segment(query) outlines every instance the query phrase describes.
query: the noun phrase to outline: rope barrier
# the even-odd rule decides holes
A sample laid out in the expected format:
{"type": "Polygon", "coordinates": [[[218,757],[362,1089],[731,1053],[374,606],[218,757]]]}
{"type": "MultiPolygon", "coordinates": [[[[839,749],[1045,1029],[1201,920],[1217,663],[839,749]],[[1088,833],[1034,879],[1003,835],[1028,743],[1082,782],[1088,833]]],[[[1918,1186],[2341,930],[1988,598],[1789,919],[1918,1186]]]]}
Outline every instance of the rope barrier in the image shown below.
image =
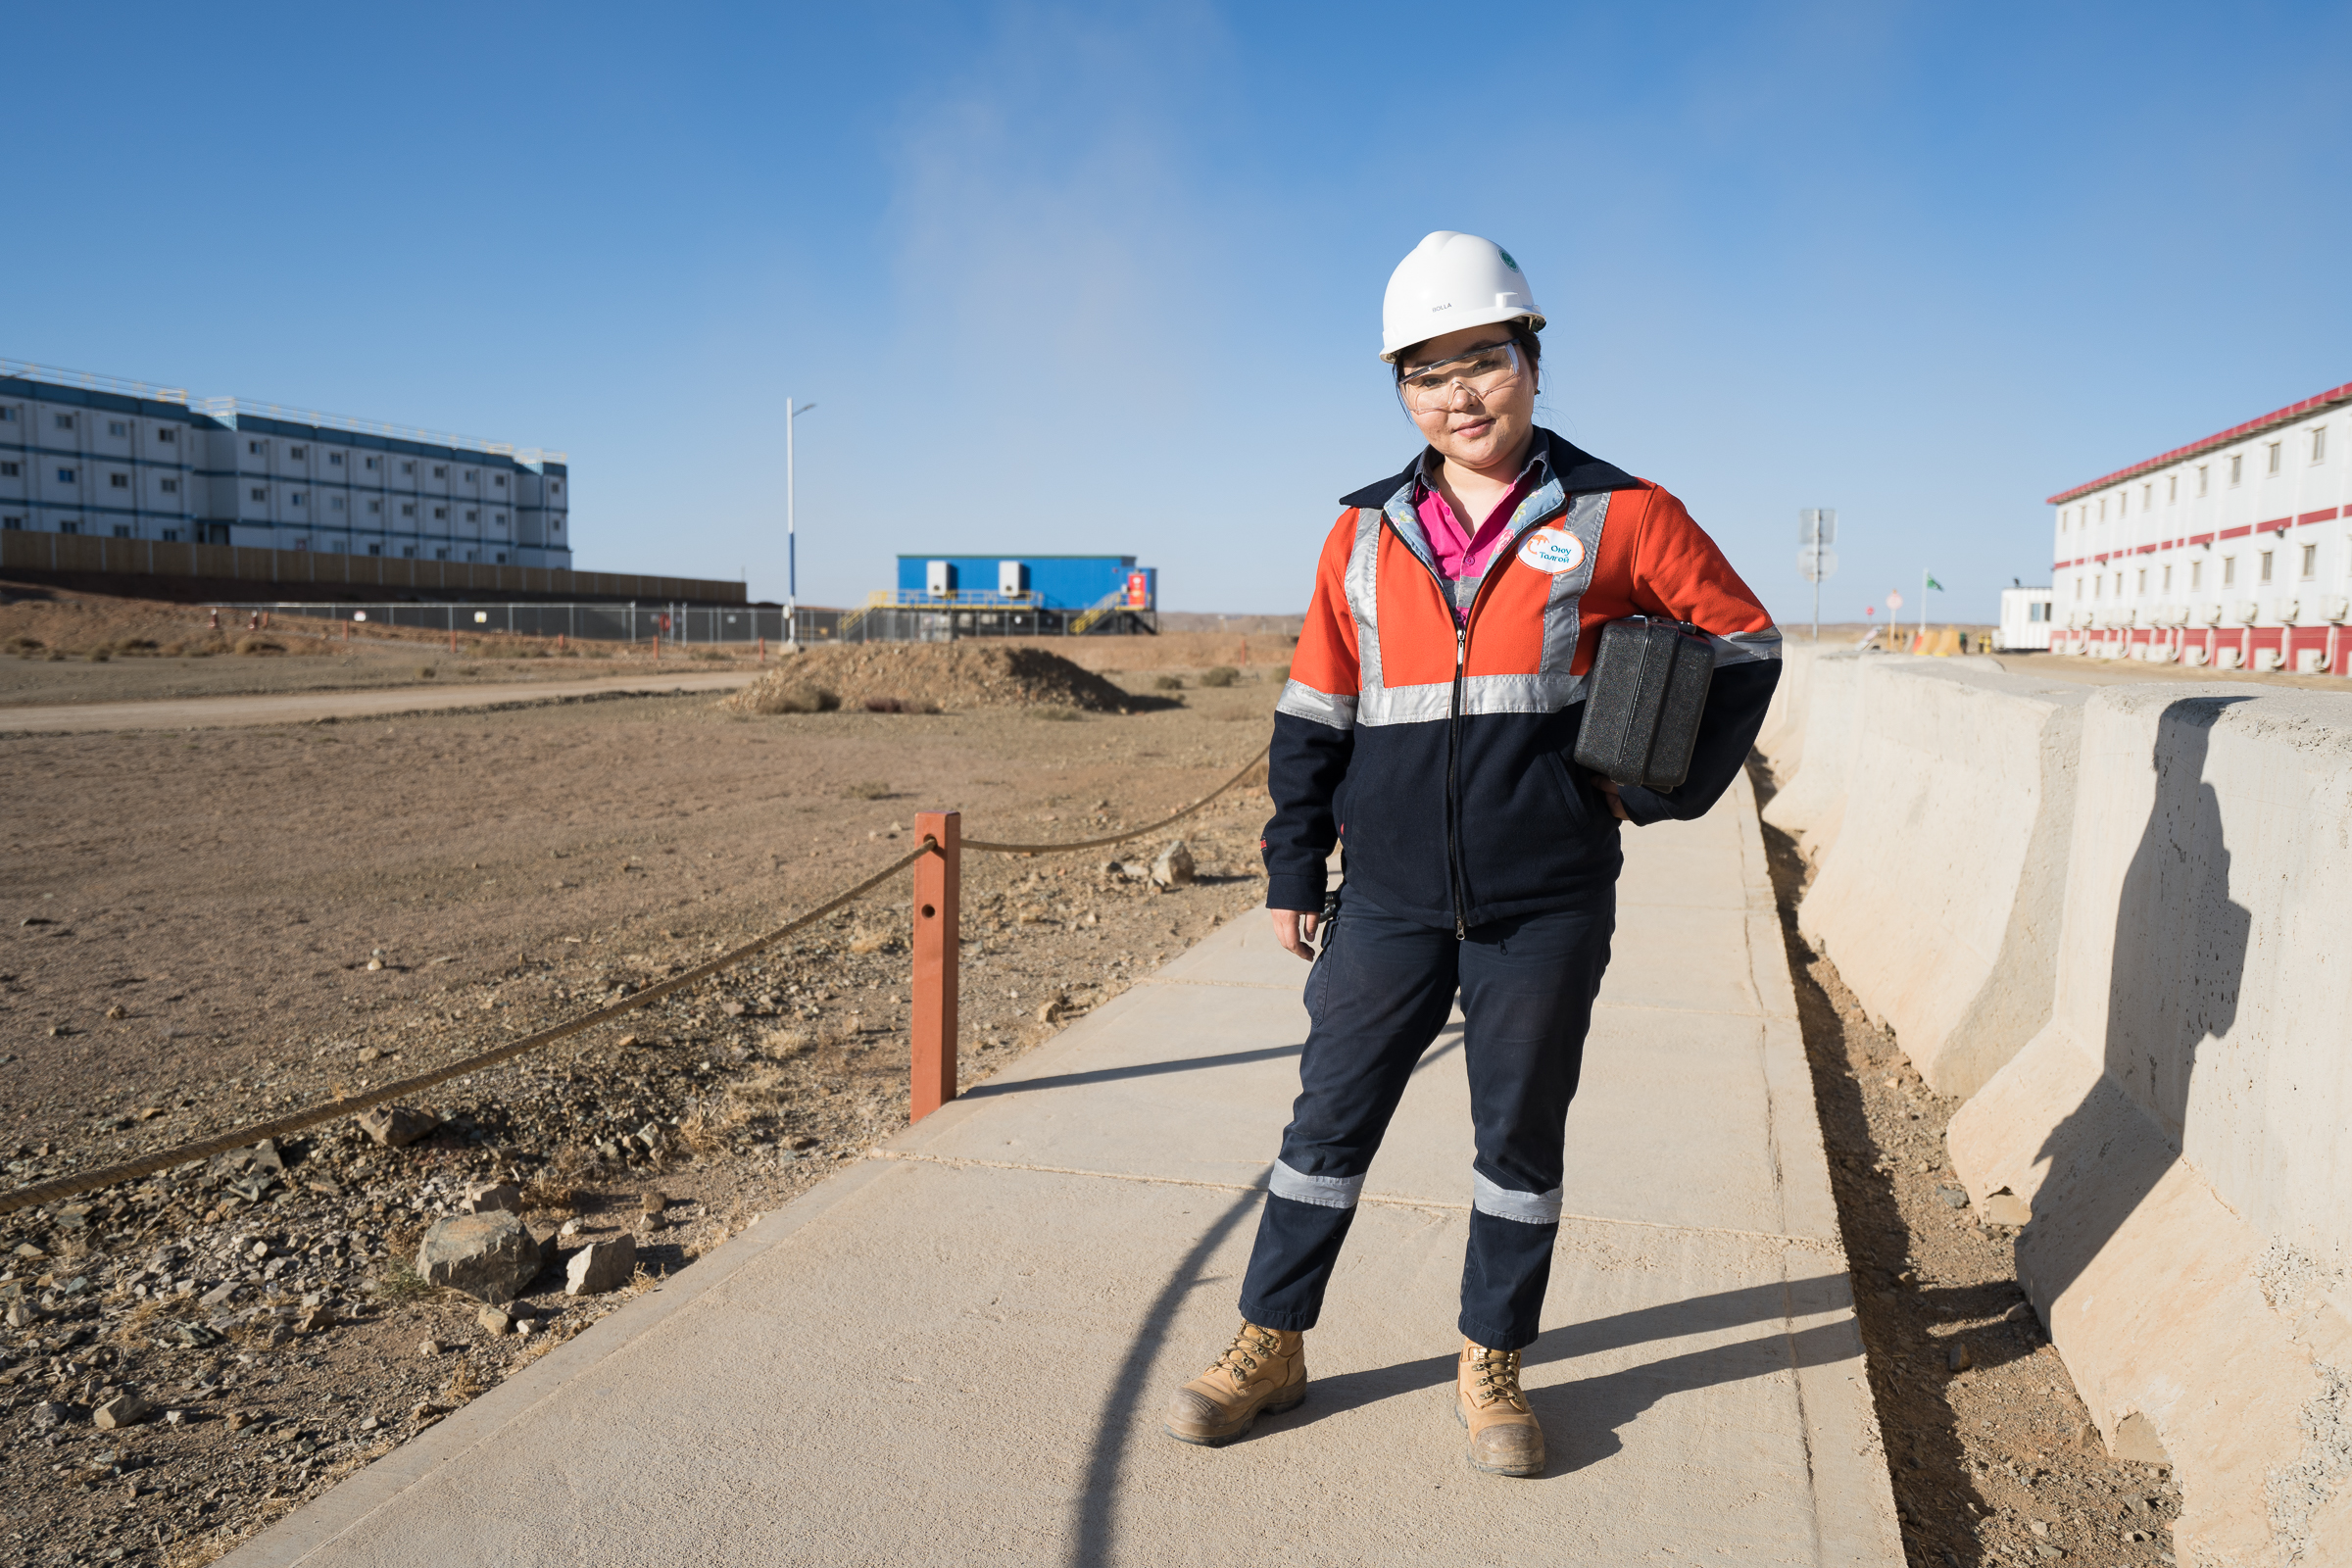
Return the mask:
{"type": "Polygon", "coordinates": [[[1159,821],[1107,837],[1060,844],[1007,844],[968,839],[961,841],[962,850],[988,853],[1032,855],[1061,853],[1105,847],[1157,831],[1195,813],[1244,780],[1265,760],[1270,751],[1270,743],[1229,779],[1205,796],[1159,821]]]}
{"type": "MultiPolygon", "coordinates": [[[[928,836],[922,844],[868,878],[775,930],[669,979],[651,985],[620,1001],[442,1067],[197,1142],[79,1173],[55,1177],[0,1195],[0,1214],[89,1193],[354,1115],[530,1053],[646,1006],[732,967],[857,900],[938,848],[928,836]]],[[[1004,854],[1052,854],[1098,848],[1149,834],[1193,814],[1243,781],[1267,757],[1262,750],[1225,783],[1169,817],[1111,837],[1063,844],[1016,845],[964,840],[962,849],[1004,854]]]]}

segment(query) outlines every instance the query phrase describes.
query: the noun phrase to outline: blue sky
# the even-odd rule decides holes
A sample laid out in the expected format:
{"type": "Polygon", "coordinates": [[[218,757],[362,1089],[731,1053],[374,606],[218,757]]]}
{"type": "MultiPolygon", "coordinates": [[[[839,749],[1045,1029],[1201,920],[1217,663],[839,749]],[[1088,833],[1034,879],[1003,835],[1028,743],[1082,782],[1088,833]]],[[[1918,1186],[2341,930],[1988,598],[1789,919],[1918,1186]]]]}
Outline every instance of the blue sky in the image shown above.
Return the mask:
{"type": "Polygon", "coordinates": [[[1413,445],[1377,362],[1379,295],[1394,262],[1433,227],[1489,233],[1522,260],[1548,315],[1546,423],[1684,497],[1784,620],[1810,612],[1793,562],[1798,507],[1839,508],[1841,564],[1823,611],[1843,619],[1934,569],[1936,618],[1989,618],[2000,585],[2048,580],[2048,493],[2352,378],[2344,174],[2352,8],[2309,6],[1266,6],[45,7],[11,4],[10,243],[0,248],[0,355],[570,451],[579,565],[749,579],[756,596],[781,596],[783,399],[819,403],[800,423],[803,599],[847,604],[887,583],[895,552],[1115,551],[1160,566],[1165,609],[1297,611],[1337,496],[1400,466],[1413,445]]]}

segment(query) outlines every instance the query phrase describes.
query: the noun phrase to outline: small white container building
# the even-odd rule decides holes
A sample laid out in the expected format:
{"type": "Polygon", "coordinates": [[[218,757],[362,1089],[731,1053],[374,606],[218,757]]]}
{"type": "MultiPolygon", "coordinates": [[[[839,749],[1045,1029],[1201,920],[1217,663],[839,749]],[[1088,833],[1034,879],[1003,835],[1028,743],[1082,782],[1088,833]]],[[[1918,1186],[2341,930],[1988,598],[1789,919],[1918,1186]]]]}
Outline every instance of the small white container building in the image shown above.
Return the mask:
{"type": "Polygon", "coordinates": [[[2049,498],[2054,512],[2054,652],[2237,668],[2344,673],[2352,646],[2345,624],[2352,597],[2352,384],[2347,384],[2049,498]]]}
{"type": "Polygon", "coordinates": [[[1996,631],[1995,652],[2046,651],[2050,648],[2054,592],[2051,587],[2018,587],[2001,591],[1999,623],[1996,631]]]}

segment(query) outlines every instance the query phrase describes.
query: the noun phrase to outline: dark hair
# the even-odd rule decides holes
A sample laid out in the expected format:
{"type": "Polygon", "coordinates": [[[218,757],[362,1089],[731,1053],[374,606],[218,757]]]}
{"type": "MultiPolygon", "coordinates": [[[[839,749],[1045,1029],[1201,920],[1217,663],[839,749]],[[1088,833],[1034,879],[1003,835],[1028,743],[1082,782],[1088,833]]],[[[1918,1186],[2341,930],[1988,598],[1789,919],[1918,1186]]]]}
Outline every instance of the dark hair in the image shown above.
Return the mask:
{"type": "MultiPolygon", "coordinates": [[[[1532,366],[1540,369],[1542,347],[1537,331],[1531,326],[1527,318],[1521,317],[1509,320],[1510,341],[1520,349],[1532,366]]],[[[1413,350],[1409,349],[1399,354],[1392,364],[1396,383],[1400,385],[1405,373],[1405,362],[1413,350]]]]}

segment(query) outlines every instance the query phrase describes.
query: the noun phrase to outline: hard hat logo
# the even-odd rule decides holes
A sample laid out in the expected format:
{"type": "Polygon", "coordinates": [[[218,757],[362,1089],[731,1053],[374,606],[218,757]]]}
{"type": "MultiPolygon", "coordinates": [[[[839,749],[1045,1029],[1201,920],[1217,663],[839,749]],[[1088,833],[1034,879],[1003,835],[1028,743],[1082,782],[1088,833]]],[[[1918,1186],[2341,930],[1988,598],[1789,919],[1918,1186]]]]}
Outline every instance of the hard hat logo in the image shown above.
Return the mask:
{"type": "Polygon", "coordinates": [[[1472,234],[1442,230],[1429,233],[1396,269],[1388,284],[1383,307],[1383,360],[1393,362],[1405,349],[1443,333],[1494,322],[1525,319],[1533,330],[1542,330],[1546,321],[1515,258],[1494,241],[1472,234]]]}

